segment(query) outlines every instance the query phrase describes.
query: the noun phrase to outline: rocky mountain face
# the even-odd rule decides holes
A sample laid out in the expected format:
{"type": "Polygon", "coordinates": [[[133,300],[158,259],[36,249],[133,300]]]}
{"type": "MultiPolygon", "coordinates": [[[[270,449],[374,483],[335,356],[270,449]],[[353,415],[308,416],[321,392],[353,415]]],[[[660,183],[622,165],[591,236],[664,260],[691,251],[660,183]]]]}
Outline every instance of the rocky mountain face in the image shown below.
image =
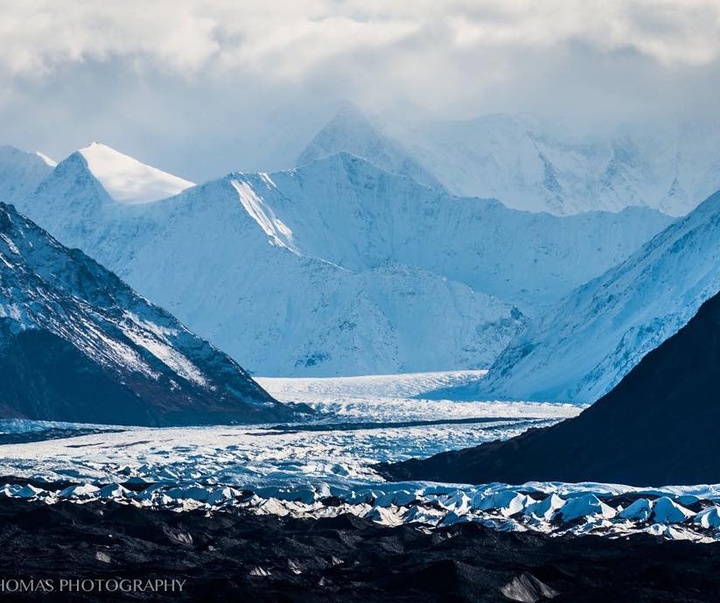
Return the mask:
{"type": "Polygon", "coordinates": [[[0,204],[0,414],[5,417],[81,422],[148,425],[183,425],[238,422],[259,422],[291,417],[293,412],[270,397],[236,362],[186,329],[171,315],[139,296],[120,279],[78,250],[68,250],[9,205],[0,204]]]}

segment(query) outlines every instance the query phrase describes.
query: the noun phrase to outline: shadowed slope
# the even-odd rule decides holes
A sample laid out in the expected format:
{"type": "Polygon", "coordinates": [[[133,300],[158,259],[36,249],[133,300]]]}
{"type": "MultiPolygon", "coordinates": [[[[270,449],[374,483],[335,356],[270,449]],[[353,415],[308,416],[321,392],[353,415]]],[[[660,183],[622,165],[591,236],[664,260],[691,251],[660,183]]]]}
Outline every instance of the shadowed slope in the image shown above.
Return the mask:
{"type": "Polygon", "coordinates": [[[382,468],[392,478],[482,483],[494,481],[520,483],[533,480],[577,482],[584,481],[614,482],[635,485],[720,483],[720,441],[718,434],[720,415],[720,294],[707,301],[692,320],[676,334],[650,353],[609,393],[577,417],[548,428],[529,431],[508,441],[489,443],[475,448],[440,454],[426,460],[413,460],[382,468]]]}
{"type": "Polygon", "coordinates": [[[11,207],[0,204],[0,416],[50,420],[149,425],[165,425],[271,421],[293,417],[293,411],[277,402],[247,375],[233,360],[186,329],[174,317],[136,294],[119,278],[77,250],[68,250],[11,207]]]}

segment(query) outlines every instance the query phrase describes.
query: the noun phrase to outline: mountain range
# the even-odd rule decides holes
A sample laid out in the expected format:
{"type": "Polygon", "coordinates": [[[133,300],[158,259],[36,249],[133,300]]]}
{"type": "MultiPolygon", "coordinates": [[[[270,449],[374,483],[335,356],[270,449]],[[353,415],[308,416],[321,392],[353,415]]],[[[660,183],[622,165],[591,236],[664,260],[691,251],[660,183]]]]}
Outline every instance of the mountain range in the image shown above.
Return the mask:
{"type": "Polygon", "coordinates": [[[134,161],[106,146],[94,144],[61,161],[32,194],[17,202],[18,208],[66,245],[80,248],[254,372],[266,375],[318,375],[386,373],[488,366],[534,314],[623,259],[672,221],[670,217],[647,208],[630,208],[618,213],[596,212],[567,217],[513,210],[494,200],[454,197],[436,186],[423,186],[408,176],[385,171],[370,162],[344,152],[319,158],[300,168],[271,174],[234,174],[196,186],[134,161]],[[127,172],[142,173],[143,192],[123,189],[127,172]],[[179,194],[153,201],[151,192],[174,186],[179,194]]]}
{"type": "Polygon", "coordinates": [[[720,187],[720,131],[716,124],[697,121],[671,122],[650,120],[611,126],[594,126],[526,115],[493,114],[465,120],[447,121],[428,119],[385,122],[381,119],[368,120],[357,108],[344,106],[299,156],[299,166],[309,158],[347,151],[362,157],[388,171],[414,176],[421,182],[435,182],[454,195],[494,198],[515,209],[566,215],[602,210],[616,212],[630,206],[652,207],[674,216],[683,216],[720,187]]]}
{"type": "Polygon", "coordinates": [[[10,206],[0,203],[0,413],[1,417],[135,425],[172,425],[270,421],[291,418],[295,413],[269,396],[237,363],[188,330],[172,316],[137,294],[122,281],[80,251],[67,249],[10,206]]]}

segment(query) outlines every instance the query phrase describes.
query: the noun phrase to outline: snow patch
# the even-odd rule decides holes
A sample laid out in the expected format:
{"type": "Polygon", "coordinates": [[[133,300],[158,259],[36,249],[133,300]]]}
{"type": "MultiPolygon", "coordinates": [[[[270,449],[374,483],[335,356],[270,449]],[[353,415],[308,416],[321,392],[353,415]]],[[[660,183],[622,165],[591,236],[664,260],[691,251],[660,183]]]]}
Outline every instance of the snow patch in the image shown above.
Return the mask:
{"type": "Polygon", "coordinates": [[[182,354],[167,343],[152,337],[141,330],[132,327],[126,324],[122,324],[121,327],[125,336],[129,338],[134,343],[144,348],[165,364],[187,380],[202,386],[206,386],[207,382],[199,369],[182,354]]]}
{"type": "Polygon", "coordinates": [[[57,166],[57,162],[41,152],[37,151],[34,153],[43,160],[48,166],[53,168],[57,166]]]}
{"type": "Polygon", "coordinates": [[[139,204],[151,202],[173,196],[195,185],[193,183],[140,162],[103,144],[94,142],[89,146],[78,151],[86,160],[89,170],[113,199],[119,203],[132,204],[139,204]]]}
{"type": "MultiPolygon", "coordinates": [[[[272,209],[264,203],[261,197],[259,197],[247,182],[241,182],[237,180],[231,180],[230,182],[237,192],[241,202],[246,211],[258,224],[271,239],[270,243],[280,247],[284,247],[299,255],[300,253],[293,241],[293,232],[279,219],[276,216],[272,209]]],[[[270,179],[265,174],[263,180],[267,182],[270,179]]]]}

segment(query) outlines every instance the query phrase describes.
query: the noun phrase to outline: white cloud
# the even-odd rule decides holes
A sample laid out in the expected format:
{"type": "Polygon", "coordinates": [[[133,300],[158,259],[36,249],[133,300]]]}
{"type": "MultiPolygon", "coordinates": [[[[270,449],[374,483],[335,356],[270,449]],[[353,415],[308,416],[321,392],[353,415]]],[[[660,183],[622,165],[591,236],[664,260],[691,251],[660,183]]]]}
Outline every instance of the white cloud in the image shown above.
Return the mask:
{"type": "MultiPolygon", "coordinates": [[[[204,143],[203,162],[215,165],[214,155],[234,148],[237,157],[259,157],[267,139],[283,139],[278,123],[318,122],[319,105],[346,98],[372,111],[399,110],[403,114],[417,107],[445,117],[467,117],[489,111],[523,111],[598,116],[648,112],[685,113],[717,105],[713,86],[720,73],[720,0],[383,0],[0,0],[0,141],[39,147],[56,154],[98,138],[122,143],[126,149],[154,147],[156,155],[179,156],[183,145],[204,143]]],[[[196,180],[208,174],[201,168],[180,172],[196,180]]],[[[198,165],[198,158],[188,155],[181,167],[198,165]]]]}
{"type": "Polygon", "coordinates": [[[0,0],[0,65],[7,74],[38,77],[63,63],[126,57],[186,75],[208,67],[261,71],[269,77],[300,77],[338,56],[345,56],[349,67],[355,57],[382,49],[392,55],[414,38],[414,49],[422,54],[440,54],[450,61],[455,51],[475,52],[479,60],[485,50],[545,49],[578,40],[608,52],[632,49],[669,66],[700,65],[715,61],[720,53],[720,4],[715,0],[479,0],[446,0],[442,2],[423,0],[222,0],[126,0],[122,2],[98,2],[94,0],[34,0],[30,2],[0,0]]]}

